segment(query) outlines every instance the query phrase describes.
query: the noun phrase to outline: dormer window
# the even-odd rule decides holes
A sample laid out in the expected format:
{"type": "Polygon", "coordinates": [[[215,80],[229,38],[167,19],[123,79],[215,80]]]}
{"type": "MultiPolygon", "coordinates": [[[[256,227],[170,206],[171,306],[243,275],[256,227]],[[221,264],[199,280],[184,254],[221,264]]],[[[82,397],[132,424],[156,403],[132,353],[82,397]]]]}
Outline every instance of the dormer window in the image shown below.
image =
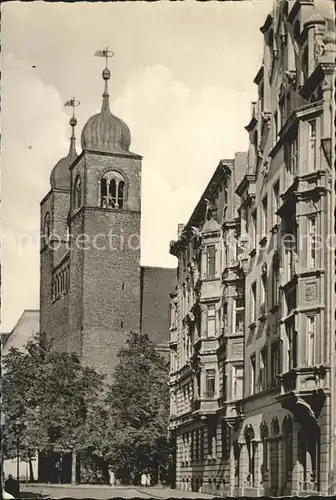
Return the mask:
{"type": "Polygon", "coordinates": [[[80,207],[81,205],[81,179],[79,175],[76,178],[74,186],[74,209],[76,209],[80,207]]]}
{"type": "Polygon", "coordinates": [[[125,181],[122,175],[118,172],[113,171],[106,173],[100,182],[100,207],[102,208],[123,209],[125,204],[125,181]]]}

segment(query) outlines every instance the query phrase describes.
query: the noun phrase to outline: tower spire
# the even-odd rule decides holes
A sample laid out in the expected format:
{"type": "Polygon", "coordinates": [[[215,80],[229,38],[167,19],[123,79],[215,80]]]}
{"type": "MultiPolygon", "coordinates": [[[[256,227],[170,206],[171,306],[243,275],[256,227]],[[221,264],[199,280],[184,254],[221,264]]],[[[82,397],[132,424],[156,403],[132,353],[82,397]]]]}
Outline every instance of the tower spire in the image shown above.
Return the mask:
{"type": "Polygon", "coordinates": [[[77,124],[77,120],[75,116],[75,108],[79,106],[80,105],[80,101],[76,100],[75,96],[72,99],[66,102],[64,106],[71,106],[73,109],[72,117],[71,117],[69,122],[72,129],[70,140],[69,156],[77,156],[75,144],[76,140],[75,133],[75,128],[77,124]]]}
{"type": "Polygon", "coordinates": [[[102,73],[103,80],[105,81],[104,91],[103,95],[102,112],[105,111],[109,111],[109,102],[108,81],[111,77],[111,73],[108,67],[108,59],[114,56],[114,52],[107,47],[103,50],[100,50],[96,51],[95,56],[102,57],[106,58],[105,59],[105,68],[102,73]]]}

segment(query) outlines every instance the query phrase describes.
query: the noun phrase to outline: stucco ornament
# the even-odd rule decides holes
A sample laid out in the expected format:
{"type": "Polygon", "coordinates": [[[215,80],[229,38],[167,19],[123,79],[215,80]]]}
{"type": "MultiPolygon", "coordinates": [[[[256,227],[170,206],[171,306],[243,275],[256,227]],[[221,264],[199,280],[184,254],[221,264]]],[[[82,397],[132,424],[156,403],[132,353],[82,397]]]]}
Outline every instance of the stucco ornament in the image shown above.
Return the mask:
{"type": "Polygon", "coordinates": [[[317,66],[319,62],[320,57],[322,57],[325,51],[325,46],[322,40],[322,36],[320,35],[319,35],[315,37],[314,48],[314,56],[315,66],[317,66]]]}

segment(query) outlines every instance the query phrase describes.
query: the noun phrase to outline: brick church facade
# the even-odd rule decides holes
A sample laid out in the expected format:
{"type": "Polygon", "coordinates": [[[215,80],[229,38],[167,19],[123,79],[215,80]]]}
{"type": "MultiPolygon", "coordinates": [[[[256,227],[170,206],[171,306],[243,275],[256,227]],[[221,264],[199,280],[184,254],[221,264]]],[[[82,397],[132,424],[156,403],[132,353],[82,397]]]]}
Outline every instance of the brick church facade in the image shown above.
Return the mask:
{"type": "Polygon", "coordinates": [[[140,331],[148,334],[162,353],[167,350],[168,312],[168,294],[177,278],[175,269],[140,266],[141,180],[142,157],[130,151],[131,135],[126,124],[111,113],[109,104],[108,83],[110,72],[107,68],[102,72],[105,86],[101,111],[89,119],[83,129],[81,137],[82,152],[78,155],[76,151],[74,130],[77,122],[74,116],[70,120],[72,131],[69,154],[59,161],[53,169],[50,178],[51,189],[41,202],[40,301],[40,319],[41,331],[48,340],[52,340],[54,349],[77,353],[85,363],[110,376],[113,372],[118,351],[123,346],[130,331],[140,331]]]}

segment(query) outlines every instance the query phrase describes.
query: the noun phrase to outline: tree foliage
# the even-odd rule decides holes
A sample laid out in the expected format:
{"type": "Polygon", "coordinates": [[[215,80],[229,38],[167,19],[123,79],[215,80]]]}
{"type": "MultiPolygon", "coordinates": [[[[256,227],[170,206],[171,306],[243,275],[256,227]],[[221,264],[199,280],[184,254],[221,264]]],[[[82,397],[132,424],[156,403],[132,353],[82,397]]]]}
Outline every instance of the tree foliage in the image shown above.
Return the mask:
{"type": "Polygon", "coordinates": [[[99,482],[106,480],[108,464],[112,465],[117,476],[125,482],[137,481],[142,471],[150,472],[154,480],[160,468],[160,477],[164,479],[170,464],[171,456],[167,434],[169,415],[169,405],[168,366],[164,359],[158,354],[147,335],[131,333],[124,348],[118,353],[119,360],[112,382],[108,387],[104,382],[104,378],[91,368],[83,366],[79,359],[73,354],[58,352],[40,342],[38,336],[27,343],[24,350],[12,349],[2,358],[2,411],[5,418],[3,433],[3,450],[6,458],[15,458],[18,438],[21,458],[29,459],[38,451],[48,456],[54,453],[65,454],[75,451],[80,454],[81,468],[85,469],[86,479],[99,482]]]}
{"type": "Polygon", "coordinates": [[[16,452],[15,444],[19,438],[21,456],[33,456],[38,450],[47,454],[55,451],[68,452],[74,449],[80,449],[83,444],[83,437],[87,429],[88,416],[93,412],[103,385],[103,377],[90,368],[83,366],[75,355],[53,351],[50,345],[44,347],[36,337],[27,343],[23,352],[13,348],[2,359],[3,376],[2,381],[2,410],[5,417],[4,436],[5,452],[8,457],[15,456],[16,452]]]}
{"type": "Polygon", "coordinates": [[[108,439],[111,444],[110,448],[106,450],[106,458],[113,466],[118,475],[126,481],[137,478],[142,471],[149,470],[155,475],[159,467],[163,476],[169,463],[170,458],[167,434],[169,415],[169,391],[168,382],[169,372],[167,363],[157,352],[147,335],[131,332],[125,347],[119,353],[119,362],[115,370],[113,382],[107,395],[106,402],[110,405],[108,433],[108,439]]]}

